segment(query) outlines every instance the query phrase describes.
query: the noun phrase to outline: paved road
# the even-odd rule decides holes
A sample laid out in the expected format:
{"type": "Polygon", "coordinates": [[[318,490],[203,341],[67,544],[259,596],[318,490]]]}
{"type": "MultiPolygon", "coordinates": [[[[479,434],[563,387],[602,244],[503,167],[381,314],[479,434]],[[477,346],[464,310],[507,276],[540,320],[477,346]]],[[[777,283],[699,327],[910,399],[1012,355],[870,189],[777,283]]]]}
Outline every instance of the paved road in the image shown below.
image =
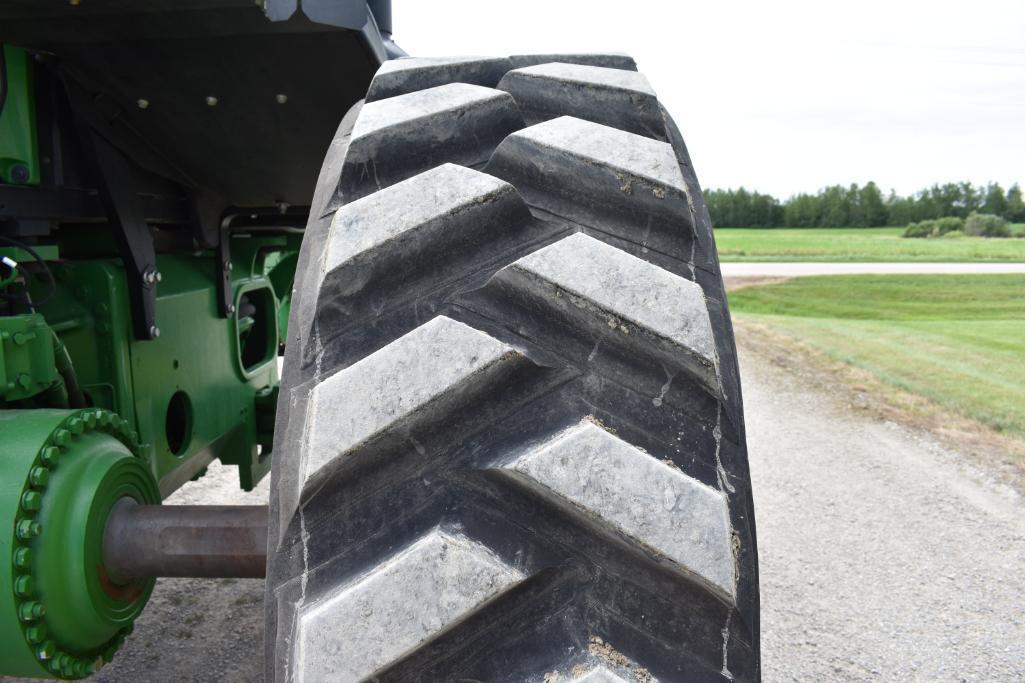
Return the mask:
{"type": "Polygon", "coordinates": [[[724,276],[728,278],[749,277],[788,277],[818,275],[864,274],[978,274],[1025,273],[1025,263],[959,263],[927,262],[898,262],[868,263],[846,262],[821,263],[807,262],[725,262],[720,265],[724,276]]]}
{"type": "MultiPolygon", "coordinates": [[[[742,365],[761,559],[763,654],[765,681],[808,680],[1025,680],[1025,502],[957,454],[941,449],[925,435],[850,413],[834,396],[810,385],[799,370],[781,368],[742,345],[742,365]]],[[[163,580],[120,657],[94,678],[106,681],[249,681],[261,675],[262,581],[163,580]]],[[[254,503],[266,500],[266,482],[254,494],[239,494],[232,469],[213,467],[209,476],[175,494],[172,503],[254,503]]]]}

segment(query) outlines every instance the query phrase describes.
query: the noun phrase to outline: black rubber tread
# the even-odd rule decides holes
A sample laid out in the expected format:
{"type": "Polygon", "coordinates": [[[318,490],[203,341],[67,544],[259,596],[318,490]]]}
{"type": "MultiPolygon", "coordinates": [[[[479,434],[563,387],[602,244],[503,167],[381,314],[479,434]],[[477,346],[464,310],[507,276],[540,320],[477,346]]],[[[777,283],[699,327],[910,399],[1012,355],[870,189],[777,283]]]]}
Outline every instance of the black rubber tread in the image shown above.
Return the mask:
{"type": "Polygon", "coordinates": [[[365,101],[369,102],[455,82],[467,83],[489,87],[494,87],[505,74],[513,68],[509,58],[468,57],[446,58],[408,58],[386,61],[370,84],[365,101]]]}
{"type": "MultiPolygon", "coordinates": [[[[297,275],[276,434],[267,590],[267,680],[754,680],[759,677],[757,558],[735,347],[707,211],[679,131],[659,106],[662,127],[653,130],[650,100],[645,99],[642,125],[617,112],[612,129],[580,108],[589,86],[560,78],[508,94],[461,90],[454,103],[423,115],[421,107],[382,126],[352,127],[360,109],[347,115],[321,175],[297,275]],[[528,121],[545,121],[525,128],[516,97],[523,97],[528,121]]],[[[392,69],[372,92],[386,102],[466,81],[477,88],[517,79],[507,71],[550,61],[548,57],[514,57],[508,60],[437,61],[411,78],[397,79],[392,69]]],[[[561,62],[632,68],[629,57],[562,58],[561,62]]]]}
{"type": "Polygon", "coordinates": [[[544,63],[508,71],[496,87],[513,95],[528,125],[567,115],[665,141],[666,129],[657,97],[644,76],[635,71],[591,65],[559,63],[544,63]]]}
{"type": "Polygon", "coordinates": [[[355,125],[335,197],[339,201],[351,201],[410,177],[444,162],[452,162],[472,166],[486,163],[492,151],[510,133],[524,126],[523,119],[512,97],[503,92],[476,85],[453,82],[365,104],[355,125]]]}
{"type": "Polygon", "coordinates": [[[633,58],[625,54],[611,53],[602,54],[598,53],[587,54],[571,53],[552,53],[548,54],[514,55],[509,58],[512,68],[517,69],[547,63],[562,63],[577,64],[637,71],[637,66],[633,58]]]}

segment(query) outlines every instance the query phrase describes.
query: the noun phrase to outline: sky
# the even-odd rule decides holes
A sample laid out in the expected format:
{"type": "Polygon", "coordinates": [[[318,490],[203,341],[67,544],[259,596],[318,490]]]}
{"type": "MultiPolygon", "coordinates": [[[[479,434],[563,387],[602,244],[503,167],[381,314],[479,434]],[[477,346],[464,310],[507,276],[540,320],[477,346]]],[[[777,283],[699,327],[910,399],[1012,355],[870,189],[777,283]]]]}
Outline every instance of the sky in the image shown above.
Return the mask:
{"type": "Polygon", "coordinates": [[[624,52],[632,56],[682,130],[703,187],[744,187],[784,197],[830,185],[874,180],[884,189],[906,194],[937,182],[961,181],[1025,184],[1025,0],[977,0],[967,2],[900,0],[747,2],[670,0],[393,0],[394,40],[412,56],[497,55],[537,52],[624,52]]]}

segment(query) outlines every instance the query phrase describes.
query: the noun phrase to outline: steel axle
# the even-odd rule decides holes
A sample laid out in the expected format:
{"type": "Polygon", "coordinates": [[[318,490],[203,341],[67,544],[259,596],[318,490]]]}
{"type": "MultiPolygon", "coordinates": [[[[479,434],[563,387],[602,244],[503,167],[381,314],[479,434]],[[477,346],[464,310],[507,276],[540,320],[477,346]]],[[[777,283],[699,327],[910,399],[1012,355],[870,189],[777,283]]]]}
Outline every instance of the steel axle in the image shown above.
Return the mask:
{"type": "Polygon", "coordinates": [[[264,578],[266,565],[268,508],[264,506],[202,506],[140,505],[127,497],[116,504],[110,514],[105,528],[103,542],[103,561],[112,580],[120,582],[143,577],[208,577],[264,578]]]}

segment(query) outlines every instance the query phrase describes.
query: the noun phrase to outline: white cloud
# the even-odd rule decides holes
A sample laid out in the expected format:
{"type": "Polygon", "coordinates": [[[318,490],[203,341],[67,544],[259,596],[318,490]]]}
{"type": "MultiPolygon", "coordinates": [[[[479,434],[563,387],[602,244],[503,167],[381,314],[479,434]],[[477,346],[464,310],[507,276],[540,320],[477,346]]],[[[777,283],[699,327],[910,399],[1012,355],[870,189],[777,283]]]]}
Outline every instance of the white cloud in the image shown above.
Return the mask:
{"type": "Polygon", "coordinates": [[[1025,3],[1020,0],[981,0],[971,3],[868,0],[858,3],[786,1],[772,3],[567,0],[393,0],[395,38],[411,54],[424,56],[540,52],[614,51],[631,53],[681,127],[704,186],[745,186],[783,196],[828,184],[875,181],[906,193],[935,182],[963,180],[1025,183],[1025,3]]]}

